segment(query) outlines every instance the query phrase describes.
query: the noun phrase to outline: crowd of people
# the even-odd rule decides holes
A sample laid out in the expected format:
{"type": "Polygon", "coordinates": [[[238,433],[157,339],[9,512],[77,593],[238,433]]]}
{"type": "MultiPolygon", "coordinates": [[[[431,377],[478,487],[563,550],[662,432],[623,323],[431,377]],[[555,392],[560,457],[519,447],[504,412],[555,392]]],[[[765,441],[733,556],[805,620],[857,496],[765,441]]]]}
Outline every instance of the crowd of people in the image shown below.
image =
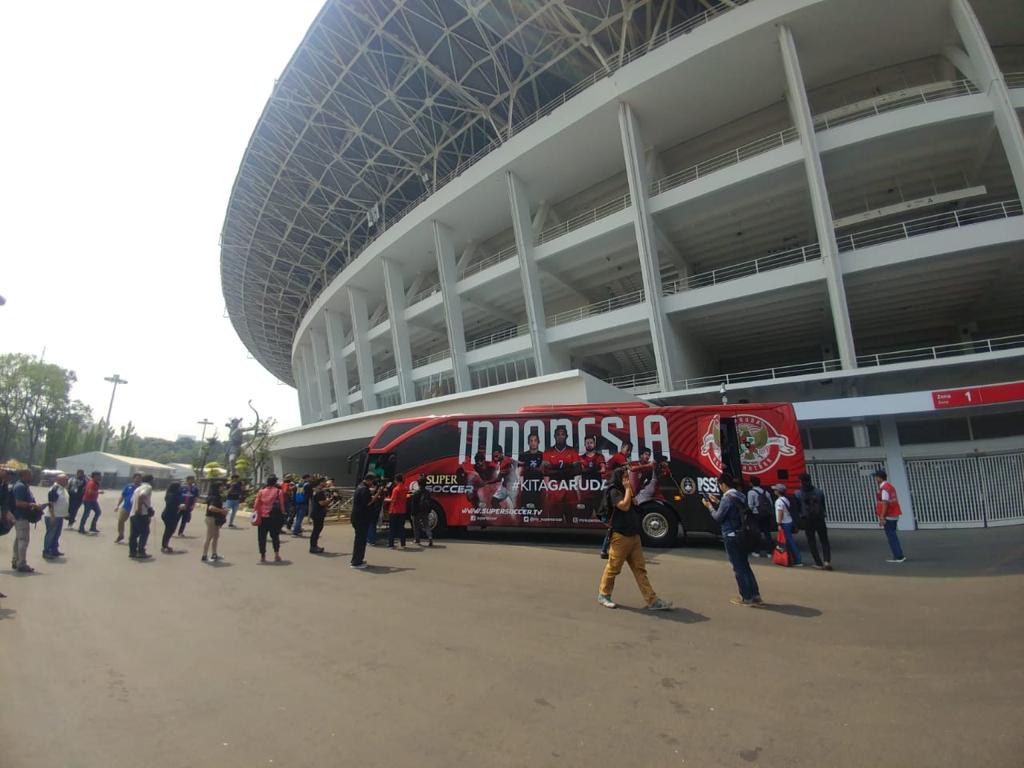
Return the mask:
{"type": "MultiPolygon", "coordinates": [[[[795,533],[804,530],[816,568],[832,570],[825,495],[806,473],[800,477],[800,489],[790,498],[783,483],[764,489],[757,477],[751,477],[745,493],[739,480],[724,472],[717,481],[720,493],[705,495],[703,502],[718,525],[740,594],[731,599],[735,605],[762,606],[760,589],[749,562],[750,555],[766,557],[770,551],[784,556],[785,565],[803,566],[795,533]],[[771,541],[773,527],[778,531],[776,542],[771,541]]],[[[32,471],[22,469],[15,480],[0,468],[0,536],[13,530],[12,569],[25,574],[34,570],[27,562],[32,524],[44,523],[43,559],[61,558],[60,541],[65,522],[72,530],[81,510],[78,533],[98,535],[100,474],[58,475],[42,503],[36,501],[31,489],[32,471]]],[[[643,475],[625,459],[631,446],[626,445],[600,469],[609,479],[599,508],[608,528],[601,554],[607,561],[599,585],[598,602],[607,608],[617,607],[611,596],[618,574],[628,564],[649,610],[669,610],[672,604],[658,596],[649,582],[641,540],[640,496],[648,486],[643,475]]],[[[410,525],[414,542],[433,547],[433,527],[429,516],[435,508],[425,475],[409,482],[401,473],[389,480],[370,472],[359,483],[352,498],[351,518],[354,540],[350,568],[366,569],[366,546],[375,544],[382,513],[388,512],[388,548],[407,547],[406,524],[410,525]]],[[[275,562],[280,562],[281,531],[286,530],[294,537],[303,538],[303,520],[310,518],[309,553],[316,555],[325,551],[319,542],[327,513],[338,497],[331,478],[308,475],[286,477],[280,482],[272,474],[254,495],[250,522],[256,529],[260,563],[266,563],[268,538],[275,562]]],[[[226,480],[212,479],[203,500],[194,476],[170,484],[164,493],[161,553],[173,555],[172,536],[183,537],[197,503],[205,500],[205,533],[201,562],[214,564],[222,559],[218,551],[220,527],[236,528],[237,514],[248,490],[237,473],[226,480]]],[[[136,474],[118,495],[116,544],[124,541],[127,524],[129,559],[151,560],[147,547],[154,507],[153,475],[136,474]]],[[[896,491],[882,468],[873,473],[877,483],[875,513],[891,548],[890,564],[906,561],[896,530],[901,513],[896,491]]]]}

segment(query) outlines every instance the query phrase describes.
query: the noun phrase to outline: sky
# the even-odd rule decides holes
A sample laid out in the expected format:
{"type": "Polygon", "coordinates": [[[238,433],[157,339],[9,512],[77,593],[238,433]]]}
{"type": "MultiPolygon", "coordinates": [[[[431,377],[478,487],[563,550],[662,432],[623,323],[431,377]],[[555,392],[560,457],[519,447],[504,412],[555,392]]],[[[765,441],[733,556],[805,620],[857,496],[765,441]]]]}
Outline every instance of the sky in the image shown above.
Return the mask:
{"type": "Polygon", "coordinates": [[[96,419],[105,416],[112,388],[104,378],[117,373],[129,383],[118,388],[111,421],[115,428],[132,420],[139,435],[170,438],[201,433],[200,419],[212,420],[224,438],[228,417],[253,418],[246,401],[284,428],[299,424],[297,396],[249,356],[226,316],[220,282],[218,238],[233,181],[250,135],[277,79],[319,10],[324,0],[181,0],[173,4],[101,0],[90,2],[14,0],[0,4],[0,71],[4,72],[4,114],[0,124],[0,220],[3,234],[0,243],[0,351],[39,355],[78,374],[72,395],[92,407],[96,419]]]}

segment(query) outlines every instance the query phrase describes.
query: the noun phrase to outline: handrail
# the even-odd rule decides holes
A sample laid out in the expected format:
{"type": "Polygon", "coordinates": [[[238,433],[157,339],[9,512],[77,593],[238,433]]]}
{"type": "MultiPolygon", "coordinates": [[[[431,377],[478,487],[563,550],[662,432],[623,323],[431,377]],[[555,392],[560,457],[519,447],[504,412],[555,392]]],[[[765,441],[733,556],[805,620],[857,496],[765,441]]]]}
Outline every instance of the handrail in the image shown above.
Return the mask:
{"type": "Polygon", "coordinates": [[[438,282],[419,291],[410,298],[408,302],[409,306],[411,306],[441,291],[441,287],[438,282]]]}
{"type": "Polygon", "coordinates": [[[1024,72],[1017,72],[1013,73],[1004,73],[1004,79],[1008,88],[1024,88],[1024,72]]]}
{"type": "Polygon", "coordinates": [[[393,368],[382,372],[374,374],[374,383],[379,383],[397,375],[397,370],[393,368]]]}
{"type": "Polygon", "coordinates": [[[994,220],[1024,215],[1020,199],[1012,199],[1007,201],[986,203],[958,210],[940,213],[874,228],[837,236],[837,242],[840,253],[943,230],[994,220]]]}
{"type": "Polygon", "coordinates": [[[446,348],[430,354],[413,359],[411,367],[416,368],[446,359],[450,357],[450,350],[446,348]]]}
{"type": "Polygon", "coordinates": [[[477,262],[470,264],[458,272],[458,279],[460,280],[484,270],[517,255],[517,248],[514,244],[504,248],[489,256],[477,262]]]}
{"type": "Polygon", "coordinates": [[[788,365],[685,379],[675,382],[675,386],[679,389],[692,389],[697,388],[765,380],[771,380],[793,376],[820,373],[826,373],[842,369],[839,359],[829,359],[821,361],[788,365]]]}
{"type": "Polygon", "coordinates": [[[676,294],[686,290],[709,286],[728,281],[822,258],[818,244],[811,244],[782,252],[767,255],[753,260],[683,277],[665,284],[662,291],[665,296],[676,294]]]}
{"type": "Polygon", "coordinates": [[[641,373],[613,377],[605,380],[606,382],[621,389],[628,391],[634,394],[646,394],[656,392],[660,390],[660,382],[658,376],[657,371],[649,371],[641,373]]]}
{"type": "Polygon", "coordinates": [[[741,146],[666,176],[652,183],[649,190],[651,196],[655,196],[669,190],[694,181],[713,172],[735,165],[746,159],[756,156],[798,140],[798,134],[795,128],[790,127],[776,133],[756,139],[741,146]]]}
{"type": "Polygon", "coordinates": [[[888,94],[884,94],[849,107],[853,111],[845,112],[846,108],[839,108],[814,118],[815,131],[829,129],[875,115],[904,108],[916,104],[923,104],[951,98],[979,93],[978,89],[968,80],[953,81],[945,88],[934,88],[927,86],[905,89],[888,94]],[[828,116],[836,112],[844,112],[834,117],[828,116]]]}
{"type": "Polygon", "coordinates": [[[605,202],[594,208],[578,214],[563,222],[547,229],[536,236],[536,244],[540,245],[561,236],[595,222],[605,217],[629,207],[631,203],[631,195],[627,193],[622,196],[605,202]]]}
{"type": "Polygon", "coordinates": [[[580,307],[554,314],[547,317],[547,323],[549,327],[584,319],[591,316],[605,313],[617,309],[641,303],[645,300],[643,288],[634,291],[580,307]]]}
{"type": "Polygon", "coordinates": [[[529,326],[525,324],[521,324],[507,328],[485,336],[475,338],[466,342],[466,350],[470,351],[488,346],[503,341],[525,335],[529,330],[529,326]]]}
{"type": "Polygon", "coordinates": [[[920,348],[857,356],[857,367],[872,367],[924,360],[934,360],[971,354],[988,353],[1011,349],[1024,348],[1024,334],[1013,335],[920,348]]]}
{"type": "Polygon", "coordinates": [[[359,252],[349,257],[345,263],[350,263],[386,231],[397,223],[421,203],[462,174],[481,159],[534,123],[547,116],[592,85],[614,74],[617,70],[682,35],[687,34],[714,19],[736,8],[747,4],[754,0],[731,0],[729,4],[707,10],[653,37],[643,46],[626,53],[620,62],[608,62],[604,69],[597,70],[568,89],[551,101],[505,130],[499,129],[496,136],[470,157],[465,159],[445,174],[428,185],[422,194],[401,209],[388,215],[365,242],[359,252]]]}

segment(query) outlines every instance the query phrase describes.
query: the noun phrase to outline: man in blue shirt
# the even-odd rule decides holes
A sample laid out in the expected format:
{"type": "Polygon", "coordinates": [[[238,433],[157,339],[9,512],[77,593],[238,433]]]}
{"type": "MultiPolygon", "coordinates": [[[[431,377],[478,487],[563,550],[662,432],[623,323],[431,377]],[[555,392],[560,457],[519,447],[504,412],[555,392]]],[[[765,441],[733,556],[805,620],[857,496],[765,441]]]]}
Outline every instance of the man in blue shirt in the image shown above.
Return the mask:
{"type": "Polygon", "coordinates": [[[704,506],[710,511],[715,521],[719,523],[726,552],[732,566],[740,594],[729,601],[734,605],[759,606],[763,604],[758,584],[749,563],[749,554],[741,542],[739,535],[742,529],[742,517],[746,504],[743,494],[738,490],[736,480],[727,472],[718,477],[718,486],[722,494],[720,498],[713,496],[703,499],[704,506]]]}
{"type": "Polygon", "coordinates": [[[132,498],[136,489],[142,484],[142,477],[141,473],[135,473],[131,482],[123,488],[117,508],[118,515],[117,528],[118,535],[114,543],[121,543],[124,539],[125,525],[130,515],[132,507],[132,498]]]}
{"type": "Polygon", "coordinates": [[[302,535],[302,522],[308,511],[311,492],[311,488],[310,475],[306,474],[302,476],[301,481],[294,486],[294,493],[293,498],[295,513],[294,525],[292,529],[292,534],[297,537],[302,535]]]}
{"type": "Polygon", "coordinates": [[[34,571],[27,563],[26,559],[30,535],[30,523],[40,520],[42,507],[36,503],[30,489],[31,477],[31,470],[26,469],[19,472],[19,480],[10,491],[12,499],[11,510],[15,519],[15,536],[12,555],[12,568],[21,573],[30,573],[34,571]]]}
{"type": "Polygon", "coordinates": [[[198,487],[195,483],[195,476],[188,476],[181,487],[180,494],[180,501],[182,509],[178,532],[178,537],[183,537],[186,525],[191,519],[191,514],[197,500],[199,493],[198,487]]]}

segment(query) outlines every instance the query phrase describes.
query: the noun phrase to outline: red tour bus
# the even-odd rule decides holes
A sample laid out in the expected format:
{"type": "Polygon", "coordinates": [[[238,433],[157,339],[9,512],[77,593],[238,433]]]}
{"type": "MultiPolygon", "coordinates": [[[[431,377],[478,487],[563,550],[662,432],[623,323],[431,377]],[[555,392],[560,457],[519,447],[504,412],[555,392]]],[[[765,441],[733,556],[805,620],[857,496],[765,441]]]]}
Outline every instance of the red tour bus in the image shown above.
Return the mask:
{"type": "Polygon", "coordinates": [[[690,532],[718,533],[718,527],[700,501],[702,494],[718,492],[715,479],[724,469],[745,480],[757,475],[765,486],[782,481],[793,491],[806,465],[794,411],[790,404],[746,404],[730,406],[654,407],[641,402],[560,406],[529,406],[513,414],[436,416],[393,420],[384,424],[365,450],[360,475],[370,471],[387,480],[401,472],[410,483],[424,475],[432,497],[432,523],[439,534],[451,529],[494,526],[573,529],[604,528],[597,511],[612,466],[626,462],[642,514],[644,543],[649,546],[670,546],[690,532]],[[624,442],[629,444],[629,456],[619,453],[624,442]]]}

